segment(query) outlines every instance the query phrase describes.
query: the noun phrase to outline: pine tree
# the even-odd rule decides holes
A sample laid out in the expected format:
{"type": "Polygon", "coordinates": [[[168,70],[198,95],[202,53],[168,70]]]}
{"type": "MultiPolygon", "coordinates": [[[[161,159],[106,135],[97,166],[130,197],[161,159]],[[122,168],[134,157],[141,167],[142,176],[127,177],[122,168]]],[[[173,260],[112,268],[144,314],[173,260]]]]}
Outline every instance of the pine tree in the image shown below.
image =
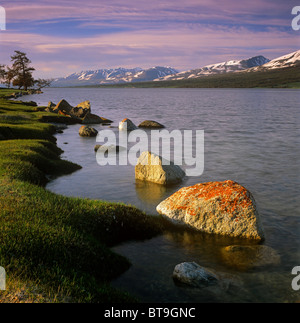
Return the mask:
{"type": "Polygon", "coordinates": [[[0,65],[0,82],[2,83],[5,79],[6,74],[5,65],[0,65]]]}
{"type": "Polygon", "coordinates": [[[15,55],[11,56],[11,60],[13,63],[11,68],[12,72],[13,75],[14,73],[13,85],[22,88],[22,86],[25,91],[27,91],[28,87],[30,87],[34,85],[34,80],[32,74],[32,73],[35,69],[34,68],[29,66],[31,63],[26,54],[26,53],[19,51],[15,51],[15,55]]]}

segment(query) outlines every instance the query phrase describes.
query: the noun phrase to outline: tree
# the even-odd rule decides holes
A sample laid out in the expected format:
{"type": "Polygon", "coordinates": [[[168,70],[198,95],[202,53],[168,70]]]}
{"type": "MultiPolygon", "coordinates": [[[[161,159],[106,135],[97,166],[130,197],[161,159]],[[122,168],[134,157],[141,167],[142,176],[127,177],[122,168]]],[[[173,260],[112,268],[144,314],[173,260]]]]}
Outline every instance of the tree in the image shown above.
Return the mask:
{"type": "Polygon", "coordinates": [[[9,67],[7,65],[7,71],[5,72],[4,83],[6,84],[9,89],[10,87],[11,83],[14,77],[16,76],[15,71],[14,71],[9,67]]]}
{"type": "Polygon", "coordinates": [[[31,63],[26,54],[26,53],[19,51],[15,51],[15,55],[11,56],[11,60],[13,63],[11,69],[12,70],[14,74],[13,85],[18,87],[21,88],[23,87],[26,92],[29,86],[30,87],[34,85],[34,80],[32,74],[32,73],[35,69],[34,68],[29,66],[31,63]]]}
{"type": "Polygon", "coordinates": [[[42,79],[38,78],[40,79],[34,81],[35,85],[36,85],[38,90],[41,90],[42,88],[49,87],[51,84],[53,80],[51,79],[42,79]]]}
{"type": "Polygon", "coordinates": [[[5,65],[1,65],[0,63],[0,82],[2,83],[5,79],[6,74],[5,65]]]}

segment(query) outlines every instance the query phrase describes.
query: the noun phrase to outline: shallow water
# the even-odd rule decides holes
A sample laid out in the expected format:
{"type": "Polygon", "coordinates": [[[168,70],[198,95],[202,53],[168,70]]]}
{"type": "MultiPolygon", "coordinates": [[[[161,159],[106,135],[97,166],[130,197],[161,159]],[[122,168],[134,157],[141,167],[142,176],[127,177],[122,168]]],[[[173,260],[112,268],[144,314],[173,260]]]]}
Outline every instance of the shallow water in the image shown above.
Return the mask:
{"type": "MultiPolygon", "coordinates": [[[[300,292],[293,291],[291,287],[292,276],[291,271],[294,266],[300,265],[300,220],[298,196],[299,188],[299,90],[263,89],[46,89],[44,94],[23,97],[27,100],[34,100],[40,105],[46,105],[50,100],[56,103],[63,98],[73,105],[86,100],[91,100],[92,112],[115,121],[112,125],[116,127],[123,118],[128,117],[137,125],[145,119],[155,120],[165,125],[167,130],[180,129],[205,130],[205,162],[204,173],[200,176],[187,178],[181,185],[166,188],[155,184],[135,182],[134,173],[134,166],[98,166],[94,152],[95,138],[81,138],[78,134],[79,125],[69,126],[63,133],[57,135],[58,146],[64,150],[63,158],[70,160],[81,165],[83,169],[71,175],[60,177],[50,182],[47,187],[51,191],[65,195],[117,201],[133,204],[151,214],[156,214],[156,205],[181,187],[201,182],[225,180],[230,179],[238,182],[251,191],[256,200],[266,233],[266,240],[264,244],[276,250],[281,255],[281,265],[242,271],[227,266],[220,252],[222,247],[238,242],[231,239],[219,238],[192,232],[170,233],[142,242],[131,242],[115,247],[115,251],[129,258],[133,265],[127,272],[113,282],[114,286],[127,290],[146,302],[279,302],[300,300],[300,292]],[[175,265],[184,261],[195,261],[201,265],[234,275],[242,282],[232,289],[224,290],[209,288],[197,289],[176,285],[172,279],[172,273],[175,265]]],[[[111,129],[117,133],[118,129],[95,125],[96,130],[111,129]]]]}

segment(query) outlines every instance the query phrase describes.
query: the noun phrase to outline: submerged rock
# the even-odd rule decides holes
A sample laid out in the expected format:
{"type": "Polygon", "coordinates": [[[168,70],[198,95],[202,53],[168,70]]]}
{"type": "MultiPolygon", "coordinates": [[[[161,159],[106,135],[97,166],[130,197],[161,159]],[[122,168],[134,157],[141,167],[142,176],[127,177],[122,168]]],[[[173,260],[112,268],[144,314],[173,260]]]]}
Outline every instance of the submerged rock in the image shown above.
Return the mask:
{"type": "Polygon", "coordinates": [[[173,273],[173,277],[174,281],[193,287],[205,289],[206,292],[214,294],[216,296],[220,297],[224,296],[229,290],[232,292],[238,292],[242,291],[245,292],[242,280],[238,276],[225,272],[221,272],[201,266],[194,262],[185,262],[179,264],[175,266],[173,273]]]}
{"type": "Polygon", "coordinates": [[[162,157],[148,151],[144,151],[140,156],[135,167],[135,178],[141,180],[148,181],[156,183],[165,185],[178,183],[182,181],[185,176],[185,172],[177,165],[172,162],[168,162],[171,165],[167,165],[167,162],[162,157]]]}
{"type": "Polygon", "coordinates": [[[136,130],[137,128],[135,124],[129,119],[127,118],[123,119],[119,124],[119,130],[125,130],[129,131],[136,130]]]}
{"type": "Polygon", "coordinates": [[[140,123],[138,127],[141,128],[150,128],[154,129],[165,128],[165,126],[155,121],[150,120],[146,120],[141,123],[140,123]]]}
{"type": "Polygon", "coordinates": [[[251,193],[242,186],[235,182],[230,180],[222,182],[210,182],[182,188],[157,206],[157,210],[160,214],[164,215],[176,223],[185,224],[203,232],[211,233],[235,237],[262,240],[264,239],[264,232],[262,226],[260,217],[256,209],[255,201],[251,193]]]}
{"type": "Polygon", "coordinates": [[[231,245],[233,246],[228,246],[221,249],[222,258],[227,265],[241,270],[245,270],[272,265],[276,265],[280,264],[281,260],[280,256],[275,250],[270,247],[263,245],[231,245]]]}
{"type": "Polygon", "coordinates": [[[185,284],[196,287],[200,287],[204,284],[208,284],[217,283],[218,279],[218,277],[212,272],[206,268],[202,267],[196,263],[194,262],[183,262],[185,263],[177,264],[173,272],[173,279],[185,284]]]}
{"type": "Polygon", "coordinates": [[[85,137],[93,137],[97,136],[98,132],[97,130],[91,127],[87,126],[82,126],[79,130],[79,135],[85,137]]]}

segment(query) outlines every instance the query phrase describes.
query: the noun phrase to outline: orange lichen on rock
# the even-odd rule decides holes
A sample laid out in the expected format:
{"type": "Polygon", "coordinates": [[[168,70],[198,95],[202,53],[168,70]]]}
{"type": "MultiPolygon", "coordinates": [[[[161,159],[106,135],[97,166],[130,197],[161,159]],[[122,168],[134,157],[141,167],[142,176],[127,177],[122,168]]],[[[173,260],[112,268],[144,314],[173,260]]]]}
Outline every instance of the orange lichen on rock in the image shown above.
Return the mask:
{"type": "Polygon", "coordinates": [[[252,203],[251,195],[244,187],[233,181],[229,180],[224,182],[210,182],[201,184],[197,184],[186,189],[182,189],[172,195],[169,206],[174,206],[175,207],[179,200],[182,206],[177,206],[178,209],[186,209],[189,204],[191,203],[191,199],[195,198],[198,199],[211,200],[215,200],[221,210],[231,214],[235,214],[239,209],[251,207],[252,203]],[[182,202],[182,197],[184,199],[182,202]]]}
{"type": "Polygon", "coordinates": [[[185,223],[197,229],[212,233],[224,234],[238,237],[242,237],[258,239],[263,239],[264,235],[259,215],[257,211],[254,199],[251,193],[246,188],[233,181],[230,180],[222,182],[214,182],[202,183],[192,186],[183,188],[176,192],[157,206],[157,211],[162,214],[168,217],[177,223],[185,223]]]}

